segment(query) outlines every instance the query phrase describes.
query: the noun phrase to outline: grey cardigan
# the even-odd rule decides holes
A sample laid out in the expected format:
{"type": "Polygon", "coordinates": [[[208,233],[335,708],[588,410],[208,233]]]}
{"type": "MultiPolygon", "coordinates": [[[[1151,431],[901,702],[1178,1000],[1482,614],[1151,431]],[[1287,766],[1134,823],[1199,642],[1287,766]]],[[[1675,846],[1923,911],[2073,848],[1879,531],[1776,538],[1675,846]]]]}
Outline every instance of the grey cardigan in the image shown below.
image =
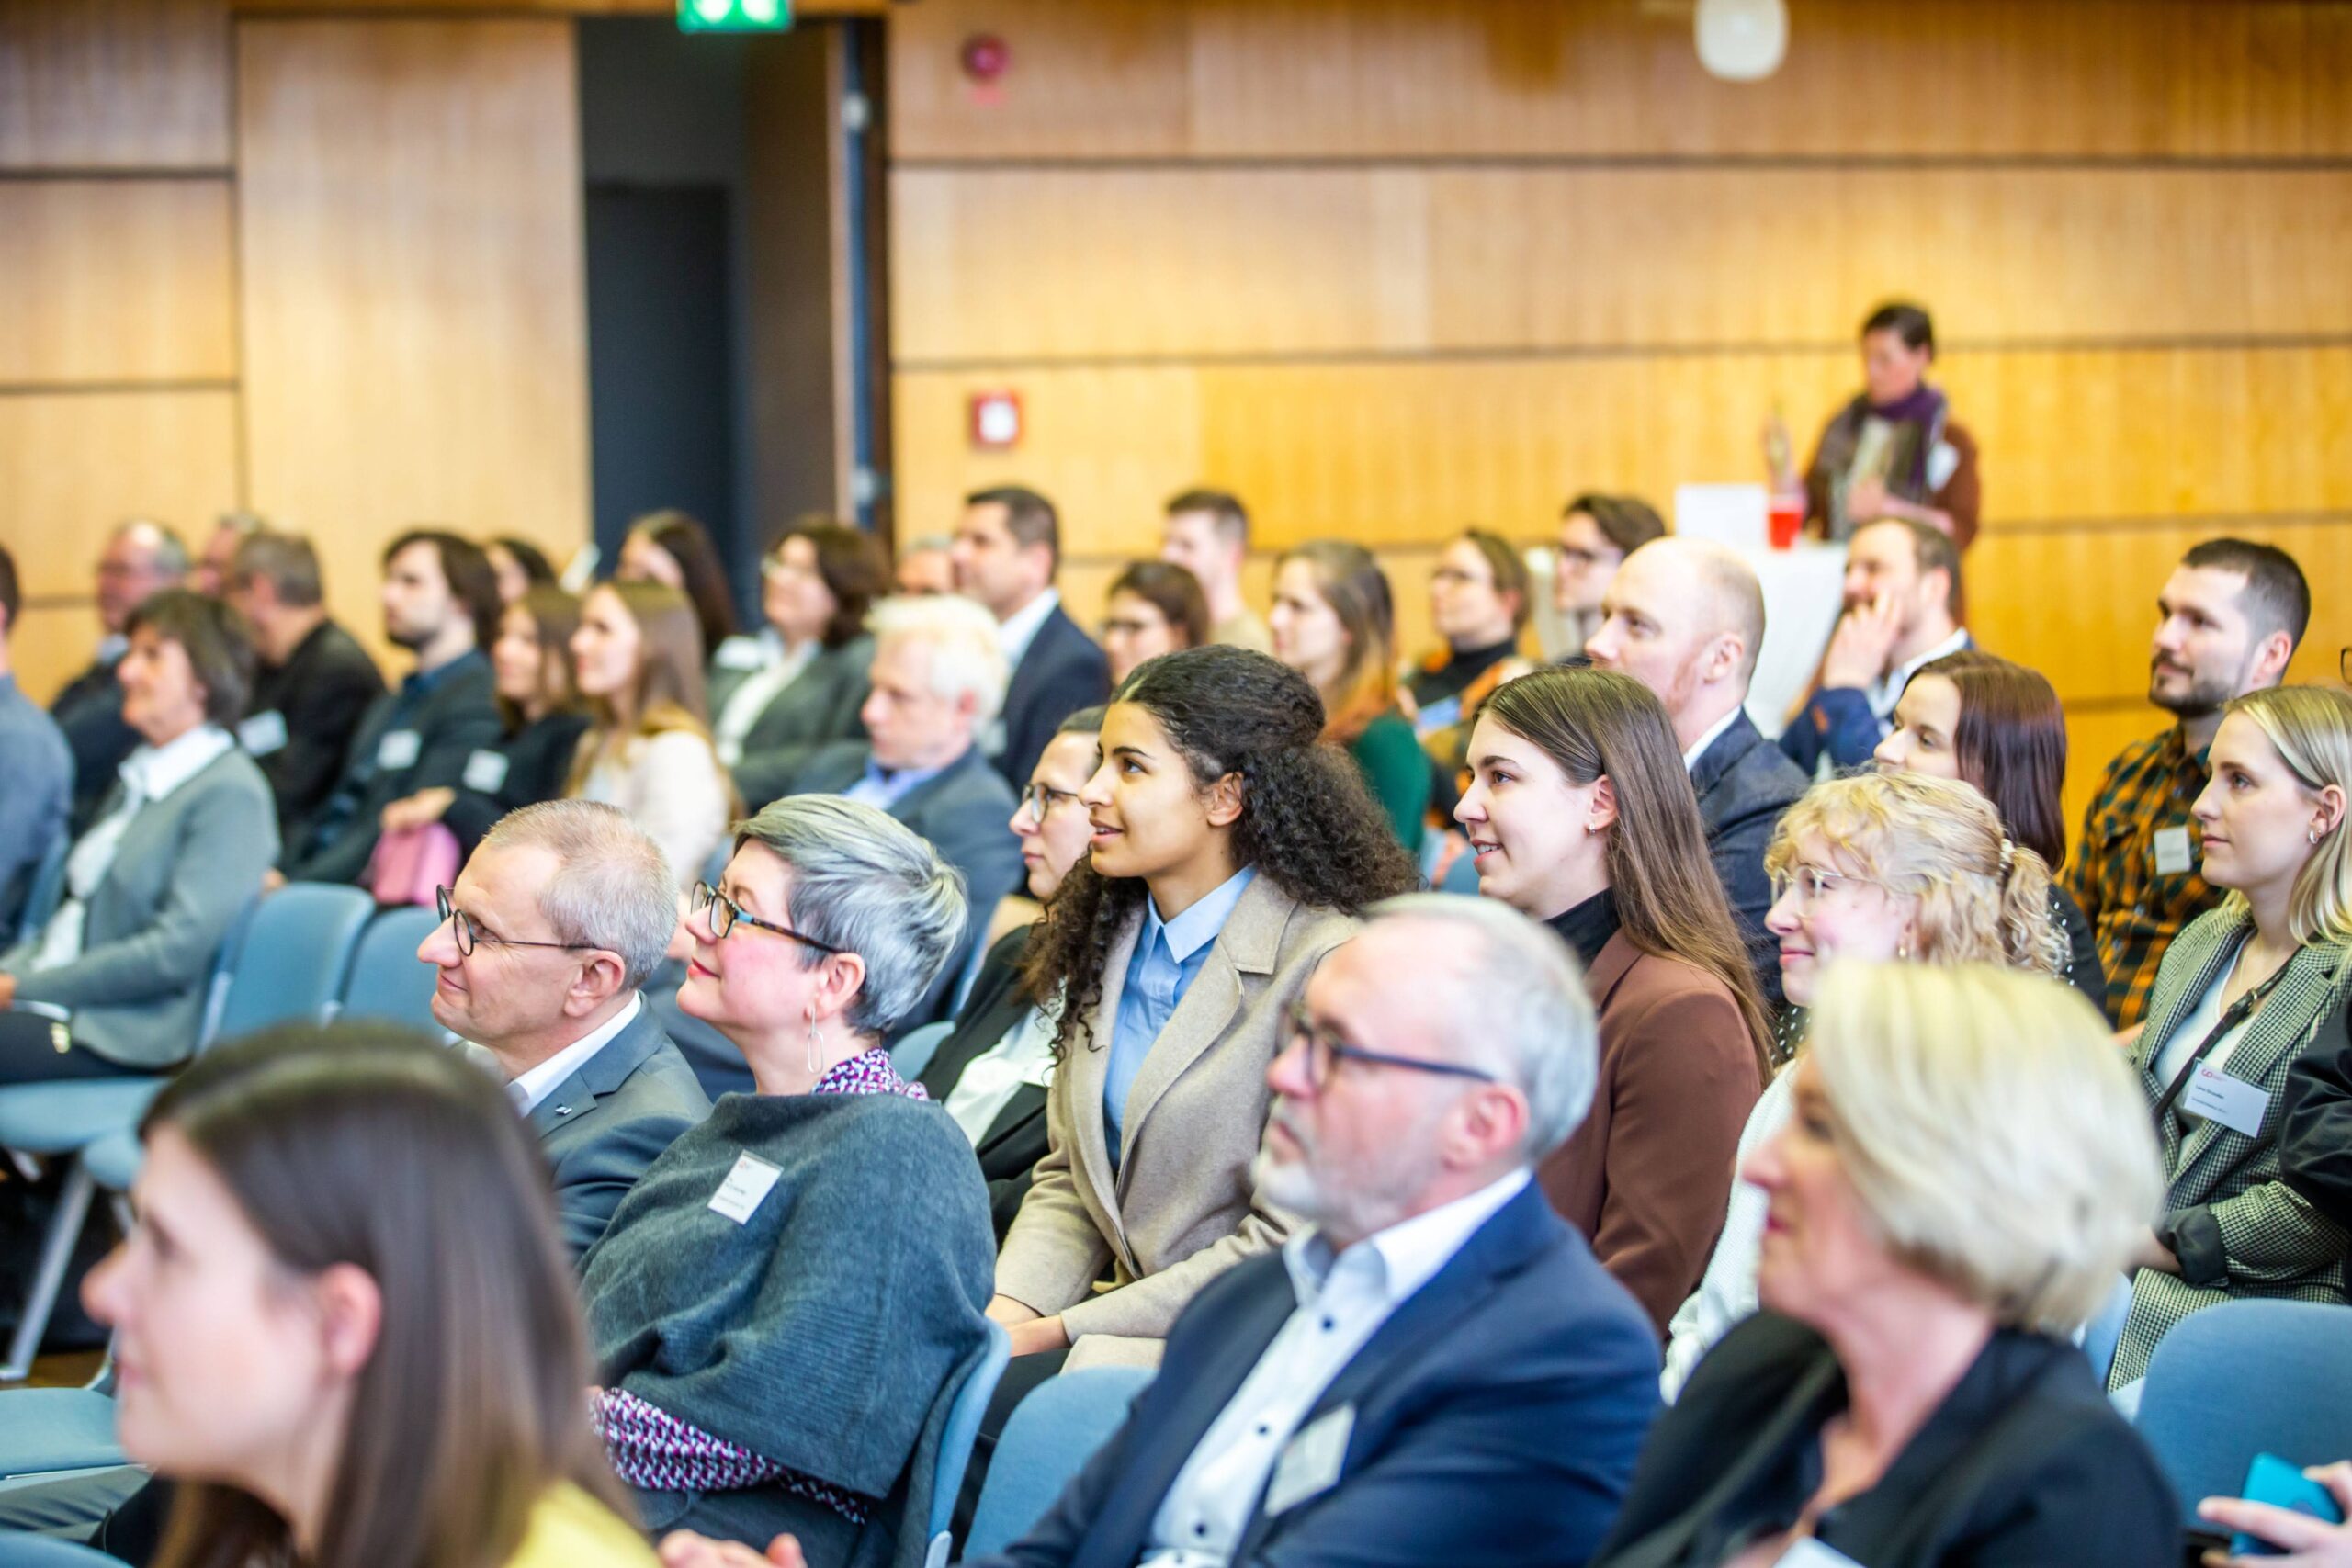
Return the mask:
{"type": "Polygon", "coordinates": [[[256,897],[279,849],[274,799],[266,780],[249,756],[231,749],[159,801],[147,804],[131,818],[110,865],[89,899],[81,956],[55,968],[32,973],[37,937],[0,956],[0,969],[18,977],[17,999],[68,1008],[74,1039],[119,1066],[161,1069],[187,1058],[197,1043],[208,985],[220,949],[243,908],[256,897]]]}

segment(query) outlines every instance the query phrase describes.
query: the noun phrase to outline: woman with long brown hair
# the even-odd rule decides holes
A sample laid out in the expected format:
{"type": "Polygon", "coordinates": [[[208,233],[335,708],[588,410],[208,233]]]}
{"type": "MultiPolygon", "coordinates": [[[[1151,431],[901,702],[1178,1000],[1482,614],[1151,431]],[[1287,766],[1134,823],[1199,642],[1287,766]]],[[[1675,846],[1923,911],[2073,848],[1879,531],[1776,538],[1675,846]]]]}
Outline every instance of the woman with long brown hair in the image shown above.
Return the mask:
{"type": "Polygon", "coordinates": [[[1326,714],[1323,739],[1346,750],[1408,852],[1419,851],[1433,780],[1430,766],[1398,704],[1392,592],[1387,578],[1372,553],[1351,542],[1321,539],[1285,551],[1277,564],[1271,623],[1275,656],[1306,676],[1322,696],[1326,714]]]}
{"type": "Polygon", "coordinates": [[[682,592],[657,583],[616,581],[601,584],[587,595],[571,645],[580,689],[595,718],[574,760],[565,795],[616,806],[660,845],[680,886],[691,886],[723,839],[734,804],[733,790],[707,731],[700,642],[692,604],[682,592]]]}
{"type": "Polygon", "coordinates": [[[133,1460],[186,1483],[177,1490],[158,1562],[165,1568],[232,1568],[293,1561],[339,1568],[651,1568],[652,1558],[582,1409],[590,1371],[571,1271],[553,1223],[547,1177],[526,1128],[493,1078],[424,1039],[385,1025],[291,1026],[209,1053],[169,1084],[142,1122],[146,1154],[130,1234],[85,1284],[87,1305],[116,1331],[118,1432],[133,1460]]]}
{"type": "Polygon", "coordinates": [[[1551,925],[1578,955],[1600,1016],[1600,1073],[1592,1110],[1576,1135],[1543,1165],[1540,1177],[1557,1208],[1590,1237],[1599,1258],[1643,1303],[1661,1328],[1701,1277],[1725,1213],[1738,1135],[1767,1078],[1768,1021],[1753,972],[1713,867],[1671,724],[1658,698],[1634,679],[1593,669],[1555,669],[1504,682],[1476,716],[1469,749],[1470,784],[1455,811],[1476,855],[1481,891],[1551,925]]]}
{"type": "Polygon", "coordinates": [[[1102,641],[1114,686],[1148,659],[1200,646],[1209,640],[1210,618],[1206,600],[1199,581],[1186,567],[1151,558],[1128,564],[1107,589],[1102,641]]]}

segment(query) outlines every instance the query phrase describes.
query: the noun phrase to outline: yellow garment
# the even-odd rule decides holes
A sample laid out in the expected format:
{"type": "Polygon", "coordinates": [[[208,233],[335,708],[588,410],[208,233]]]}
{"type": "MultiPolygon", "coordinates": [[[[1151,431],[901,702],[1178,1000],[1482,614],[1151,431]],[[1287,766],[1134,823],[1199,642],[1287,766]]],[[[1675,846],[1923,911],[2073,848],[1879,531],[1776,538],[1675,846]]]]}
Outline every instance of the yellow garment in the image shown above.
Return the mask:
{"type": "Polygon", "coordinates": [[[571,1483],[562,1483],[545,1495],[533,1511],[523,1543],[508,1562],[507,1568],[658,1568],[657,1555],[637,1529],[571,1483]]]}

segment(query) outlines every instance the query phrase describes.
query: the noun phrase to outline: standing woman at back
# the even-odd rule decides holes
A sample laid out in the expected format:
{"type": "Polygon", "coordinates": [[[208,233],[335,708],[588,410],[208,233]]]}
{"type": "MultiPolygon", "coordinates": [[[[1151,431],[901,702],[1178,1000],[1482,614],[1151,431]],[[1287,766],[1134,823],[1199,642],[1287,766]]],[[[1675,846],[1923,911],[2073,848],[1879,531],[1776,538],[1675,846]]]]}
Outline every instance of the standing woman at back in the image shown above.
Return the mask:
{"type": "Polygon", "coordinates": [[[571,644],[580,690],[595,716],[574,761],[565,795],[618,807],[656,841],[681,888],[693,885],[723,840],[734,803],[732,786],[717,755],[707,727],[700,643],[693,606],[680,592],[656,583],[615,581],[600,585],[587,594],[571,644]]]}

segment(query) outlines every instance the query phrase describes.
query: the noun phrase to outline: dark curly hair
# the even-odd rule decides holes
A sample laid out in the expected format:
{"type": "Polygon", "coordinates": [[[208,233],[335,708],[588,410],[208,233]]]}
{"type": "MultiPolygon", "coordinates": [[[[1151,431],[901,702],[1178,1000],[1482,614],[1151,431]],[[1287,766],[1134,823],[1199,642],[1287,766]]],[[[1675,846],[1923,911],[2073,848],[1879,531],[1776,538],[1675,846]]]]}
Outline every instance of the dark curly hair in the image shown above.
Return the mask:
{"type": "MultiPolygon", "coordinates": [[[[1351,913],[1419,886],[1418,867],[1398,842],[1345,752],[1317,740],[1325,725],[1321,699],[1306,678],[1267,655],[1220,644],[1159,655],[1137,667],[1113,695],[1112,704],[1134,704],[1152,716],[1187,762],[1196,787],[1205,790],[1230,773],[1241,781],[1242,811],[1232,829],[1233,856],[1303,904],[1351,913]]],[[[1082,1038],[1094,1047],[1091,1016],[1101,1000],[1110,949],[1121,930],[1147,900],[1142,879],[1105,877],[1082,857],[1059,887],[1023,962],[1023,990],[1033,998],[1065,995],[1054,1046],[1057,1056],[1082,1038]]]]}

